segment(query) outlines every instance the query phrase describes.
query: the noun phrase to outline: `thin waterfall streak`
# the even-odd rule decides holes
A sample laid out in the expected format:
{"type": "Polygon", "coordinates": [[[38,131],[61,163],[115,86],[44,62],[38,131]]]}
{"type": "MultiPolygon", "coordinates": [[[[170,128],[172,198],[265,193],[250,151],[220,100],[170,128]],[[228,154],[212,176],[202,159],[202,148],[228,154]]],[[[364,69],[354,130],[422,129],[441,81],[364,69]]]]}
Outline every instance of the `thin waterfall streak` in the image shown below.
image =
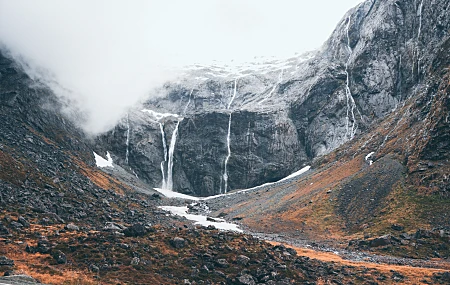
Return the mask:
{"type": "Polygon", "coordinates": [[[227,109],[231,109],[230,108],[236,96],[237,90],[237,79],[235,79],[234,86],[234,92],[232,97],[227,107],[227,109]]]}
{"type": "Polygon", "coordinates": [[[130,134],[130,130],[129,117],[129,113],[127,113],[127,128],[126,145],[126,164],[128,164],[129,160],[129,148],[130,134]]]}
{"type": "Polygon", "coordinates": [[[188,102],[185,107],[183,113],[183,115],[185,115],[189,106],[191,102],[191,97],[194,89],[192,88],[189,95],[188,102]]]}
{"type": "Polygon", "coordinates": [[[346,138],[350,136],[350,139],[352,139],[356,133],[357,127],[356,123],[356,119],[354,111],[356,108],[362,119],[361,114],[357,108],[355,101],[351,93],[350,86],[350,77],[349,73],[348,68],[353,52],[350,41],[349,33],[351,21],[351,16],[349,16],[347,25],[346,29],[347,43],[347,47],[349,52],[349,56],[345,65],[346,81],[346,89],[345,89],[347,105],[346,120],[346,132],[345,136],[346,138]],[[352,125],[350,131],[350,114],[352,119],[352,125]]]}
{"type": "Polygon", "coordinates": [[[162,184],[161,188],[163,189],[167,189],[166,179],[165,176],[164,161],[162,161],[160,167],[161,167],[162,179],[162,184]]]}
{"type": "Polygon", "coordinates": [[[227,139],[227,155],[224,164],[224,172],[223,176],[224,184],[224,193],[227,193],[228,185],[228,171],[227,166],[229,159],[231,155],[231,146],[230,148],[231,139],[230,141],[231,125],[232,113],[230,113],[229,116],[228,128],[227,139]]]}
{"type": "Polygon", "coordinates": [[[167,154],[168,156],[167,149],[167,145],[165,136],[164,127],[162,123],[159,123],[160,127],[161,134],[162,138],[163,147],[164,151],[164,161],[167,161],[167,154]]]}

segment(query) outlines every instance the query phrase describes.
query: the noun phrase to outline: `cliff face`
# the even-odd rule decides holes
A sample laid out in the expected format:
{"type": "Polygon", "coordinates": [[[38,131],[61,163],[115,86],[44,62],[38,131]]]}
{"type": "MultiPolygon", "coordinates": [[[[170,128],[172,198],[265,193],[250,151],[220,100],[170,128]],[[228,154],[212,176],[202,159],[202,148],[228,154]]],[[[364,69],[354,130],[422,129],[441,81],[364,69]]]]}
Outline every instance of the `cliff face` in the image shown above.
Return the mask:
{"type": "MultiPolygon", "coordinates": [[[[293,58],[283,62],[270,62],[259,69],[243,69],[230,74],[217,67],[198,67],[191,69],[181,82],[166,85],[163,90],[169,95],[145,102],[145,108],[161,112],[171,112],[185,118],[179,123],[177,140],[173,152],[173,190],[204,196],[241,188],[246,188],[276,180],[300,168],[316,157],[326,154],[364,132],[376,121],[399,108],[427,78],[432,58],[437,48],[448,34],[450,26],[448,14],[450,10],[449,1],[435,1],[391,0],[387,1],[366,1],[346,14],[322,49],[303,57],[293,58]]],[[[148,123],[140,109],[130,113],[128,124],[125,119],[111,132],[104,135],[99,139],[100,145],[114,153],[118,161],[135,171],[138,176],[155,186],[162,186],[163,174],[168,176],[168,159],[164,154],[164,148],[158,119],[148,123]],[[126,164],[126,144],[127,140],[129,158],[126,164]]],[[[173,117],[163,121],[167,145],[179,119],[173,117]]]]}

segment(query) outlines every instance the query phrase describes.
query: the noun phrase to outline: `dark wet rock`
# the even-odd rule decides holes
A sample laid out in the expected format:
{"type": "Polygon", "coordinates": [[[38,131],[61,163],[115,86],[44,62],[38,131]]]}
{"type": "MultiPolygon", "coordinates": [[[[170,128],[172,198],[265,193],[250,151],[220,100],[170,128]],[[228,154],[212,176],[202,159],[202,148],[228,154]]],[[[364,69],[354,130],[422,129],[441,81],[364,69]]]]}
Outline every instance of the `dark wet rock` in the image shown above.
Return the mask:
{"type": "Polygon", "coordinates": [[[405,228],[402,226],[397,224],[393,224],[391,227],[393,230],[397,231],[401,231],[405,228]]]}
{"type": "Polygon", "coordinates": [[[89,270],[92,272],[97,273],[100,271],[100,268],[94,264],[90,264],[89,266],[89,270]]]}
{"type": "Polygon", "coordinates": [[[34,251],[44,254],[50,253],[50,252],[52,249],[53,245],[45,238],[40,238],[42,239],[39,239],[37,246],[34,251]]]}
{"type": "Polygon", "coordinates": [[[229,267],[229,264],[227,260],[225,259],[217,259],[215,262],[216,266],[223,268],[225,268],[229,267]]]}
{"type": "Polygon", "coordinates": [[[249,275],[248,273],[237,278],[238,282],[238,284],[249,285],[255,285],[256,283],[253,277],[254,276],[249,275]]]}
{"type": "Polygon", "coordinates": [[[135,224],[134,224],[130,227],[126,228],[123,232],[125,235],[126,236],[136,237],[140,236],[144,236],[147,232],[147,228],[141,223],[137,223],[135,224]]]}
{"type": "Polygon", "coordinates": [[[9,234],[9,231],[7,227],[5,226],[0,222],[0,235],[5,235],[9,234]]]}
{"type": "Polygon", "coordinates": [[[385,235],[374,239],[369,242],[369,246],[374,247],[384,246],[387,245],[391,244],[391,236],[389,235],[385,235]]]}
{"type": "Polygon", "coordinates": [[[14,266],[14,261],[4,256],[0,256],[0,266],[14,266]]]}
{"type": "Polygon", "coordinates": [[[55,250],[57,251],[53,251],[51,255],[53,255],[52,256],[58,264],[66,264],[67,262],[67,258],[65,254],[61,251],[59,250],[55,250]]]}
{"type": "Polygon", "coordinates": [[[250,260],[250,258],[244,255],[239,255],[236,259],[236,263],[240,265],[245,265],[243,266],[247,265],[250,260]]]}
{"type": "Polygon", "coordinates": [[[450,272],[437,272],[439,273],[434,273],[432,278],[433,278],[434,281],[439,283],[440,284],[450,284],[450,272]]]}
{"type": "Polygon", "coordinates": [[[13,220],[10,224],[10,226],[14,229],[20,229],[24,227],[21,223],[14,221],[13,220]]]}
{"type": "Polygon", "coordinates": [[[18,218],[18,222],[23,225],[23,227],[27,228],[30,227],[30,224],[24,217],[20,216],[18,218]]]}

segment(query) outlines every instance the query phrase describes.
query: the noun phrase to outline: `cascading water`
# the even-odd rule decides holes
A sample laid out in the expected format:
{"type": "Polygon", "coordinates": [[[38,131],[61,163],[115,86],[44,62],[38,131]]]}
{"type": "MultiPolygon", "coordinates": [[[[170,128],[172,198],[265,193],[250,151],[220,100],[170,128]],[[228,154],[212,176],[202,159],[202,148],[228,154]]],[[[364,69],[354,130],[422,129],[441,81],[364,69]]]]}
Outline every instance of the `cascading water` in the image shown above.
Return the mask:
{"type": "Polygon", "coordinates": [[[176,141],[177,138],[180,121],[177,121],[175,128],[173,132],[170,144],[168,156],[168,165],[167,176],[166,187],[165,189],[169,190],[173,190],[173,157],[176,141]]]}
{"type": "Polygon", "coordinates": [[[130,134],[130,130],[129,117],[129,113],[127,113],[127,128],[126,145],[126,162],[128,165],[129,157],[129,148],[130,134]]]}
{"type": "Polygon", "coordinates": [[[184,115],[185,115],[189,106],[191,102],[191,100],[192,94],[194,89],[192,88],[189,95],[188,101],[184,109],[183,114],[184,115]]]}
{"type": "Polygon", "coordinates": [[[168,156],[167,149],[167,145],[165,136],[164,127],[162,123],[159,123],[162,139],[163,146],[164,152],[164,161],[161,162],[162,181],[162,185],[161,188],[163,189],[167,189],[167,184],[165,174],[165,167],[167,160],[167,154],[168,156]]]}
{"type": "Polygon", "coordinates": [[[351,47],[349,33],[350,26],[351,20],[351,16],[349,16],[347,25],[346,29],[347,43],[347,48],[349,52],[349,56],[345,65],[346,81],[346,98],[347,102],[346,125],[346,132],[345,137],[351,136],[350,137],[351,140],[356,133],[357,127],[356,123],[356,119],[354,111],[357,107],[354,99],[351,93],[350,86],[350,76],[348,70],[348,68],[353,51],[351,47]],[[350,124],[350,114],[352,116],[352,120],[351,131],[349,126],[350,124]]]}
{"type": "Polygon", "coordinates": [[[417,16],[419,17],[419,22],[418,33],[416,41],[416,45],[417,63],[417,67],[418,77],[420,74],[420,60],[421,62],[420,54],[419,39],[421,34],[422,26],[422,16],[424,0],[422,0],[420,4],[419,5],[417,12],[417,16]]]}
{"type": "MultiPolygon", "coordinates": [[[[229,116],[228,128],[227,137],[227,155],[224,162],[224,172],[222,177],[224,184],[224,188],[223,193],[227,193],[228,185],[228,171],[227,167],[229,159],[231,155],[231,146],[230,148],[231,141],[230,137],[231,133],[231,125],[232,113],[230,110],[229,116]]],[[[237,92],[237,79],[235,79],[234,84],[234,92],[232,97],[227,107],[227,110],[229,110],[236,96],[237,92]]]]}
{"type": "Polygon", "coordinates": [[[224,165],[223,182],[224,180],[224,193],[227,193],[228,185],[228,180],[227,165],[230,157],[231,155],[230,140],[231,124],[232,114],[230,111],[229,118],[228,128],[227,139],[227,154],[224,165]]]}
{"type": "Polygon", "coordinates": [[[173,190],[173,157],[177,138],[179,125],[182,118],[177,121],[170,142],[169,149],[167,149],[167,145],[165,136],[164,127],[162,123],[160,123],[160,127],[163,145],[164,151],[164,161],[161,162],[162,184],[161,188],[167,190],[173,190]],[[166,167],[167,164],[167,169],[166,167]]]}

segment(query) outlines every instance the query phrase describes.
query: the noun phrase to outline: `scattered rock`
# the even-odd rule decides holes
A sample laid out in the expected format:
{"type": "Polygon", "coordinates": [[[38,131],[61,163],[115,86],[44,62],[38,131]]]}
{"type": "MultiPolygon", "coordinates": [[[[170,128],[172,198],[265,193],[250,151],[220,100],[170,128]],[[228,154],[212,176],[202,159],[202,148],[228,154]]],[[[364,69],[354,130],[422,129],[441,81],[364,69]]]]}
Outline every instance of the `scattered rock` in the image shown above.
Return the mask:
{"type": "Polygon", "coordinates": [[[403,231],[404,227],[400,225],[396,224],[394,224],[390,227],[394,230],[397,231],[403,231]]]}
{"type": "Polygon", "coordinates": [[[35,247],[35,252],[40,252],[38,253],[46,254],[50,252],[52,248],[52,246],[49,241],[45,238],[41,238],[38,242],[38,244],[36,248],[35,247]]]}
{"type": "Polygon", "coordinates": [[[23,227],[27,228],[30,227],[30,224],[24,217],[20,216],[18,218],[18,222],[23,225],[23,227]]]}
{"type": "Polygon", "coordinates": [[[223,268],[227,268],[229,265],[229,264],[226,259],[219,259],[215,261],[215,264],[219,267],[223,268]]]}
{"type": "Polygon", "coordinates": [[[134,224],[130,227],[126,228],[124,231],[125,236],[132,237],[144,236],[147,232],[147,231],[146,227],[142,224],[141,223],[137,223],[135,224],[134,224]]]}
{"type": "Polygon", "coordinates": [[[131,265],[138,265],[140,262],[140,258],[136,257],[134,257],[131,261],[131,265]]]}
{"type": "Polygon", "coordinates": [[[254,279],[251,275],[247,274],[245,274],[237,278],[238,282],[238,284],[249,285],[256,285],[256,283],[254,279]]]}
{"type": "Polygon", "coordinates": [[[14,261],[10,259],[5,256],[0,256],[0,266],[14,266],[14,261]]]}
{"type": "Polygon", "coordinates": [[[97,273],[100,271],[99,267],[93,264],[90,264],[89,266],[89,270],[92,272],[97,273]]]}

